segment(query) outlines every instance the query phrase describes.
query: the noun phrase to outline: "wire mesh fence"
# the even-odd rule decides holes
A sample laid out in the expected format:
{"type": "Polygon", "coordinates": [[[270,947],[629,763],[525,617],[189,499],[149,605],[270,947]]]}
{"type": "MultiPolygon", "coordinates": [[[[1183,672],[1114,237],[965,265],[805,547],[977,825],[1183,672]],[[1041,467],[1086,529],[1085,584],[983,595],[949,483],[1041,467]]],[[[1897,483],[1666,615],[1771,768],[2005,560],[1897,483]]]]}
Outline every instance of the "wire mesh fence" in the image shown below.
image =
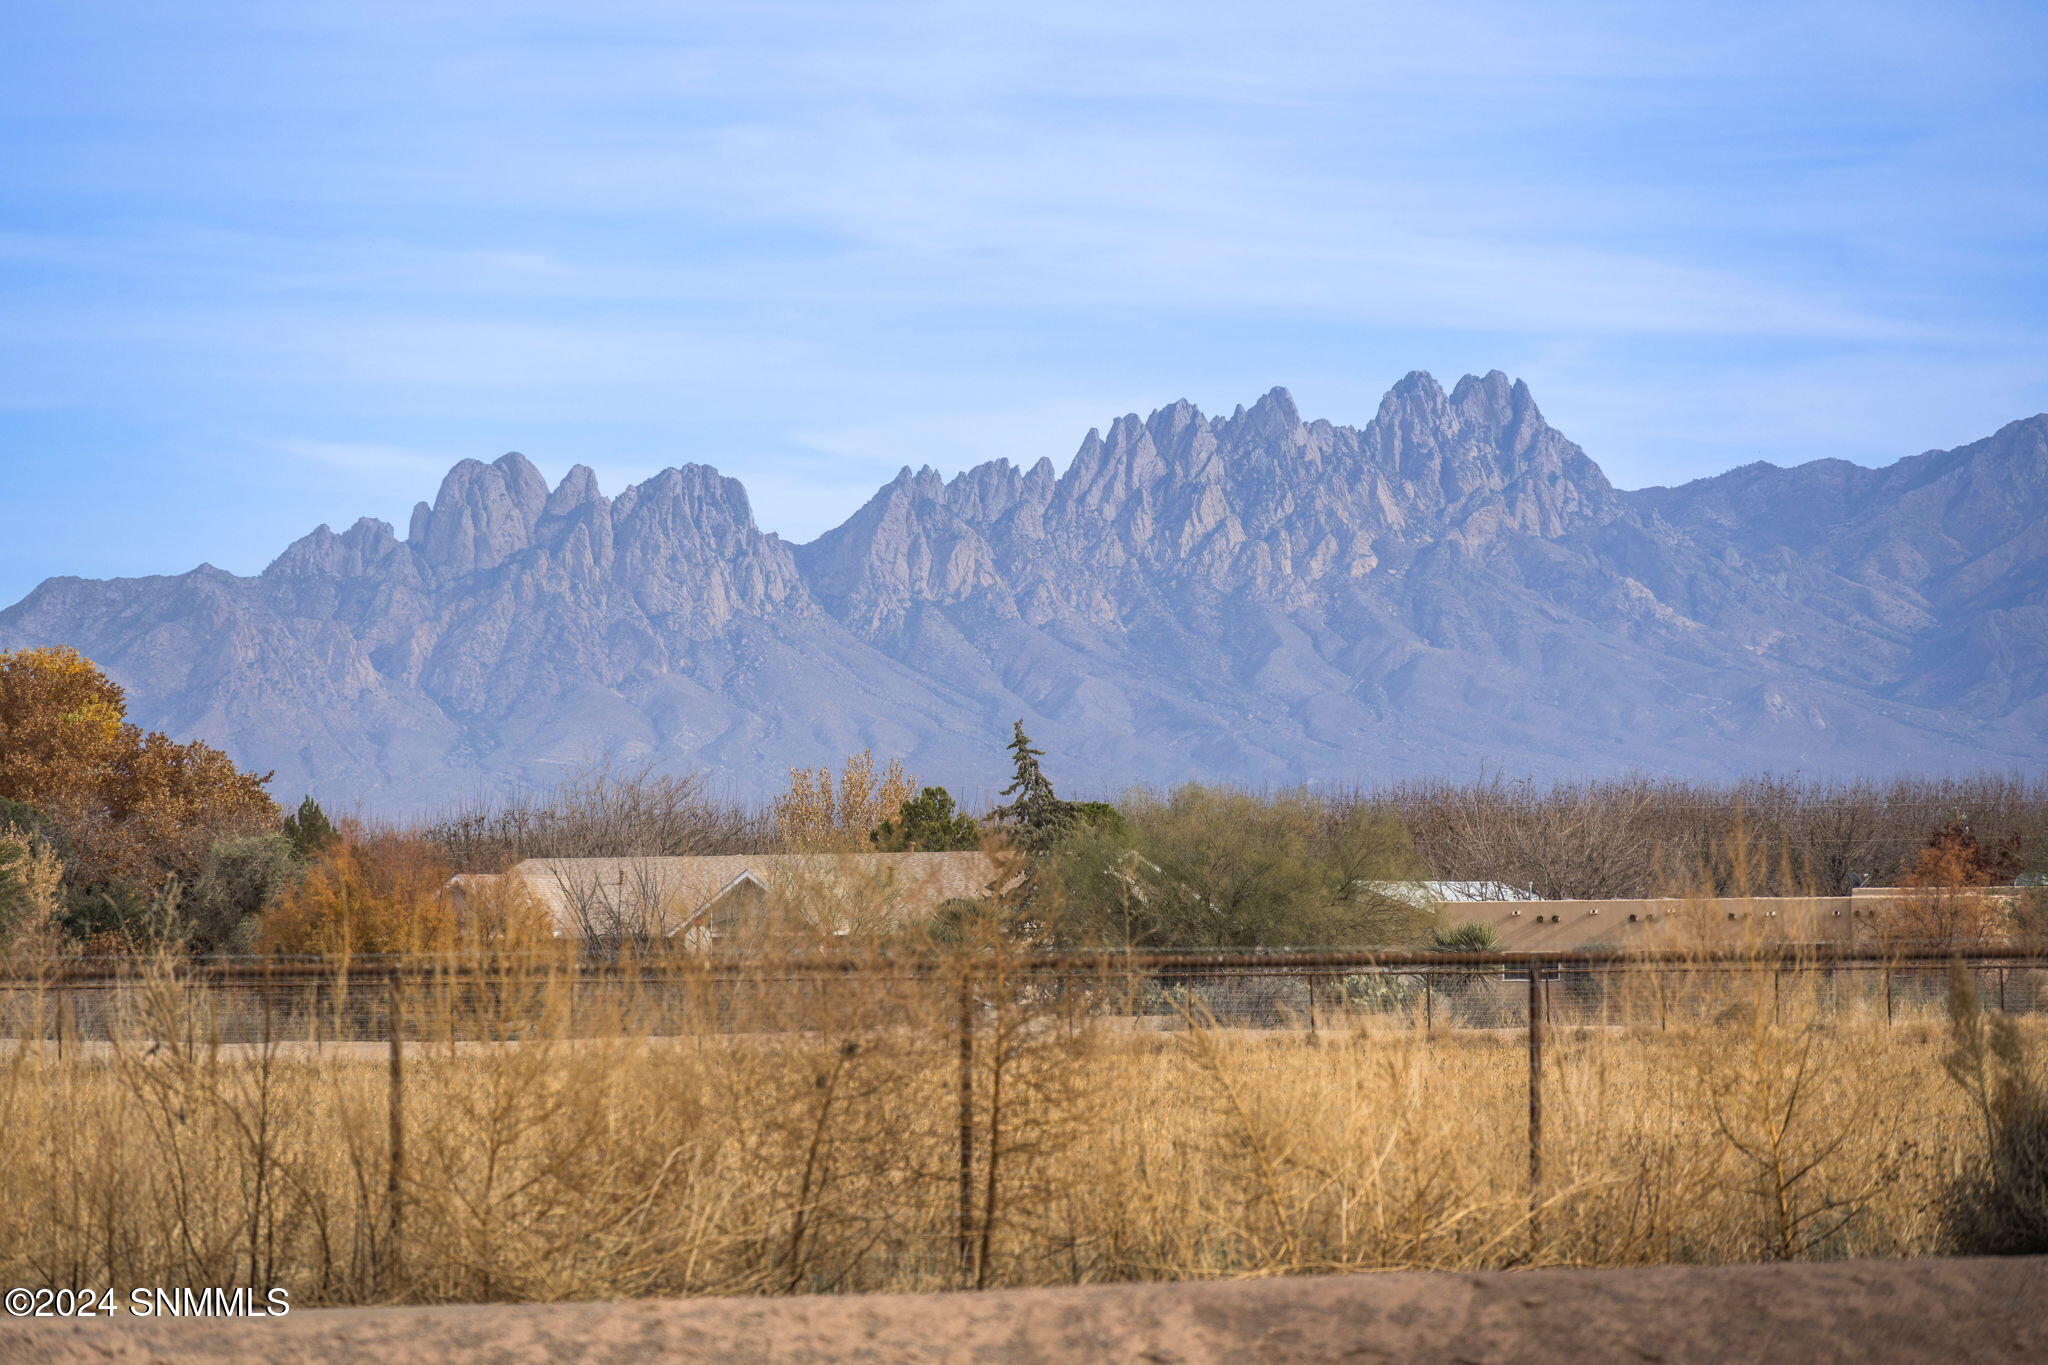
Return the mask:
{"type": "Polygon", "coordinates": [[[1789,951],[1760,954],[1153,954],[1020,956],[993,967],[972,962],[829,962],[673,960],[635,964],[502,960],[360,960],[346,964],[231,959],[39,964],[0,977],[0,1040],[66,1045],[155,1040],[173,1014],[184,1042],[213,1045],[374,1043],[400,1039],[506,1043],[539,1034],[667,1037],[805,1031],[857,1016],[877,993],[951,1001],[963,982],[986,1010],[995,996],[1070,1020],[1161,1031],[1203,1027],[1304,1032],[1356,1029],[1438,1032],[1529,1030],[1533,1008],[1550,1028],[1658,1029],[1713,1020],[1739,1002],[1796,991],[1807,1009],[1842,1019],[1901,1021],[1927,1018],[1946,1010],[1956,970],[1962,971],[1985,1008],[2015,1015],[2048,1014],[2048,957],[2009,950],[1966,955],[1816,954],[1789,951]],[[162,1009],[164,994],[175,991],[180,1008],[162,1009]]]}

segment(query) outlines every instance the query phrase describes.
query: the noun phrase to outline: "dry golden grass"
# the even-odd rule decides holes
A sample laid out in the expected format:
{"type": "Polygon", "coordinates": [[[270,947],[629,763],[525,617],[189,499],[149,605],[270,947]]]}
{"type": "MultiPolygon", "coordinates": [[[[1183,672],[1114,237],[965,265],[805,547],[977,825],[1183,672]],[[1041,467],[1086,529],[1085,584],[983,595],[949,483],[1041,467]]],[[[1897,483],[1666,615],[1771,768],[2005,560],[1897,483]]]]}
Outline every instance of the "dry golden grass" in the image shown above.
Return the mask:
{"type": "Polygon", "coordinates": [[[296,1304],[933,1289],[1375,1269],[1706,1262],[1933,1252],[1942,1190],[1982,1141],[1964,1099],[1942,1076],[1939,1018],[1885,1015],[1820,974],[1720,971],[1633,993],[1548,1036],[1540,1186],[1531,1195],[1525,1037],[1518,1028],[1461,1028],[1445,1003],[1427,1035],[1411,998],[1380,1014],[1323,1007],[1313,1027],[1254,1028],[1106,1009],[1138,990],[1119,980],[1045,982],[996,957],[977,959],[968,1182],[961,1184],[960,963],[935,969],[720,982],[692,965],[661,967],[637,987],[603,988],[560,968],[499,965],[463,979],[423,980],[406,995],[399,1168],[393,1173],[392,1070],[376,1044],[333,1044],[342,1015],[376,1038],[387,1002],[373,991],[323,1003],[320,1022],[275,1006],[269,1044],[217,1045],[221,1000],[165,977],[138,986],[116,1043],[17,1046],[0,1059],[0,1280],[23,1285],[244,1284],[289,1286],[296,1304]]]}

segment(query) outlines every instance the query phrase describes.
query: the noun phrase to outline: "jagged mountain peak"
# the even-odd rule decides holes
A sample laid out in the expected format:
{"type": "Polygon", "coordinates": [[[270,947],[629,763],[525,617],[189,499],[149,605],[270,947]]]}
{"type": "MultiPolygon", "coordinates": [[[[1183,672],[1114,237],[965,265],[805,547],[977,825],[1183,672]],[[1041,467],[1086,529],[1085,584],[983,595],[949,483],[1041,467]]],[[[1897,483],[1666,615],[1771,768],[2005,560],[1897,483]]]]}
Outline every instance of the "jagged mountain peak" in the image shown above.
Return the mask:
{"type": "Polygon", "coordinates": [[[1261,440],[1289,441],[1302,423],[1295,401],[1287,388],[1276,386],[1262,396],[1248,409],[1239,408],[1229,424],[1241,441],[1253,442],[1261,440]]]}
{"type": "Polygon", "coordinates": [[[510,451],[503,454],[491,462],[493,468],[500,470],[507,478],[523,482],[543,480],[538,470],[522,452],[510,451]]]}
{"type": "Polygon", "coordinates": [[[629,487],[612,504],[610,521],[621,552],[634,564],[664,575],[697,573],[724,576],[731,567],[724,563],[694,564],[689,561],[709,555],[738,555],[750,562],[766,553],[778,560],[773,575],[779,592],[787,589],[794,572],[781,563],[787,549],[771,550],[755,521],[744,484],[706,464],[687,463],[661,470],[643,482],[629,487]]]}
{"type": "Polygon", "coordinates": [[[1440,401],[1446,398],[1445,392],[1432,374],[1425,370],[1411,370],[1391,386],[1386,398],[1398,401],[1440,401]]]}
{"type": "Polygon", "coordinates": [[[719,772],[744,791],[778,787],[785,772],[871,746],[934,781],[999,786],[1000,741],[1017,715],[1094,790],[1197,778],[1283,783],[1495,768],[1545,775],[1641,767],[1702,774],[1775,766],[1821,773],[2048,762],[2048,414],[2008,425],[1987,440],[1872,470],[1840,462],[1748,468],[1679,488],[1616,494],[1588,455],[1544,421],[1526,384],[1496,369],[1443,387],[1424,370],[1401,378],[1362,426],[1305,422],[1284,387],[1214,418],[1185,398],[1090,429],[1067,467],[993,459],[951,476],[908,465],[838,527],[800,547],[758,530],[744,486],[704,463],[668,468],[608,500],[581,464],[551,489],[523,454],[459,462],[412,513],[404,540],[375,518],[300,536],[256,579],[204,567],[173,577],[98,582],[53,578],[0,616],[0,649],[52,642],[80,646],[132,690],[138,720],[215,740],[291,789],[392,811],[552,779],[567,765],[606,752],[719,772]]]}
{"type": "Polygon", "coordinates": [[[1467,420],[1480,425],[1498,428],[1508,426],[1518,415],[1518,409],[1525,405],[1533,407],[1527,386],[1519,380],[1511,381],[1502,371],[1495,369],[1482,376],[1464,375],[1448,395],[1449,405],[1467,420]]]}
{"type": "Polygon", "coordinates": [[[1291,423],[1299,422],[1299,415],[1294,398],[1287,387],[1276,385],[1259,398],[1251,410],[1254,414],[1263,409],[1272,413],[1282,420],[1291,423]]]}
{"type": "Polygon", "coordinates": [[[438,572],[456,574],[493,568],[527,545],[548,500],[549,490],[538,470],[520,453],[510,452],[487,465],[471,458],[458,462],[445,477],[426,516],[415,515],[408,539],[429,566],[438,572]]]}
{"type": "Polygon", "coordinates": [[[261,573],[266,578],[306,577],[357,578],[388,562],[390,556],[402,548],[390,524],[379,519],[366,516],[356,520],[345,532],[336,535],[325,522],[287,547],[261,573]]]}
{"type": "Polygon", "coordinates": [[[577,509],[599,503],[603,497],[595,472],[590,467],[579,463],[570,468],[549,496],[544,508],[547,515],[565,515],[577,509]]]}

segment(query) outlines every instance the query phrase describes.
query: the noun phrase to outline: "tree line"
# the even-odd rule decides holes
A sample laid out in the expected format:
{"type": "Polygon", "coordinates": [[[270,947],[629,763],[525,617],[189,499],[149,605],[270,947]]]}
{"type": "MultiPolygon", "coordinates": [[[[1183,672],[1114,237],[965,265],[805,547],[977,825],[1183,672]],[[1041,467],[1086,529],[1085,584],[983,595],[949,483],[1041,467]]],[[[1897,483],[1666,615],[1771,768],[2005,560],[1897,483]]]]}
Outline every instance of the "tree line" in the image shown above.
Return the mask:
{"type": "Polygon", "coordinates": [[[837,767],[792,770],[785,792],[763,808],[719,797],[701,776],[600,761],[529,799],[470,807],[407,829],[331,820],[310,795],[286,813],[261,775],[242,771],[220,749],[143,730],[128,720],[122,690],[75,650],[51,648],[0,653],[0,944],[22,953],[276,952],[341,954],[449,949],[465,932],[441,890],[455,874],[499,872],[524,858],[668,856],[774,851],[991,852],[1007,871],[985,898],[948,906],[935,931],[954,936],[995,933],[1043,944],[1205,948],[1413,944],[1434,934],[1471,947],[1397,888],[1426,877],[1503,883],[1549,899],[1711,894],[1839,894],[1861,884],[1977,885],[2048,877],[2048,784],[2015,776],[1838,783],[1761,778],[1727,785],[1639,778],[1544,785],[1503,780],[1406,782],[1334,793],[1202,785],[1128,792],[1113,803],[1060,796],[1040,749],[1018,721],[1007,744],[1012,774],[996,805],[976,815],[949,792],[863,750],[837,767]]]}

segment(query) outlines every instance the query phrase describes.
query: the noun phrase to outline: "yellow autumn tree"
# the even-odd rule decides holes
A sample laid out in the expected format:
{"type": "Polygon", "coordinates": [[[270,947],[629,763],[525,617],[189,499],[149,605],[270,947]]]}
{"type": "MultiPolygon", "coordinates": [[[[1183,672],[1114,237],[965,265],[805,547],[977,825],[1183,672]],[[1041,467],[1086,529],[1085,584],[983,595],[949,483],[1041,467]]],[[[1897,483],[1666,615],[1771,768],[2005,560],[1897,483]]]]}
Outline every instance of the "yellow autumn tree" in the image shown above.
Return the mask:
{"type": "Polygon", "coordinates": [[[199,742],[181,743],[128,722],[123,691],[75,649],[52,647],[0,653],[0,797],[30,805],[63,829],[71,842],[71,874],[81,885],[113,880],[150,884],[166,876],[195,877],[212,843],[228,836],[275,830],[280,813],[264,788],[269,778],[240,771],[224,752],[199,742]]]}
{"type": "Polygon", "coordinates": [[[71,815],[91,805],[111,782],[127,746],[124,693],[76,650],[60,647],[0,653],[0,796],[30,804],[55,816],[71,815]]]}
{"type": "Polygon", "coordinates": [[[829,764],[814,769],[792,768],[787,791],[774,802],[776,834],[784,846],[795,851],[839,851],[869,848],[869,833],[883,821],[897,816],[906,800],[916,793],[916,784],[898,759],[891,759],[878,775],[871,750],[864,750],[847,758],[837,775],[829,764]]]}

